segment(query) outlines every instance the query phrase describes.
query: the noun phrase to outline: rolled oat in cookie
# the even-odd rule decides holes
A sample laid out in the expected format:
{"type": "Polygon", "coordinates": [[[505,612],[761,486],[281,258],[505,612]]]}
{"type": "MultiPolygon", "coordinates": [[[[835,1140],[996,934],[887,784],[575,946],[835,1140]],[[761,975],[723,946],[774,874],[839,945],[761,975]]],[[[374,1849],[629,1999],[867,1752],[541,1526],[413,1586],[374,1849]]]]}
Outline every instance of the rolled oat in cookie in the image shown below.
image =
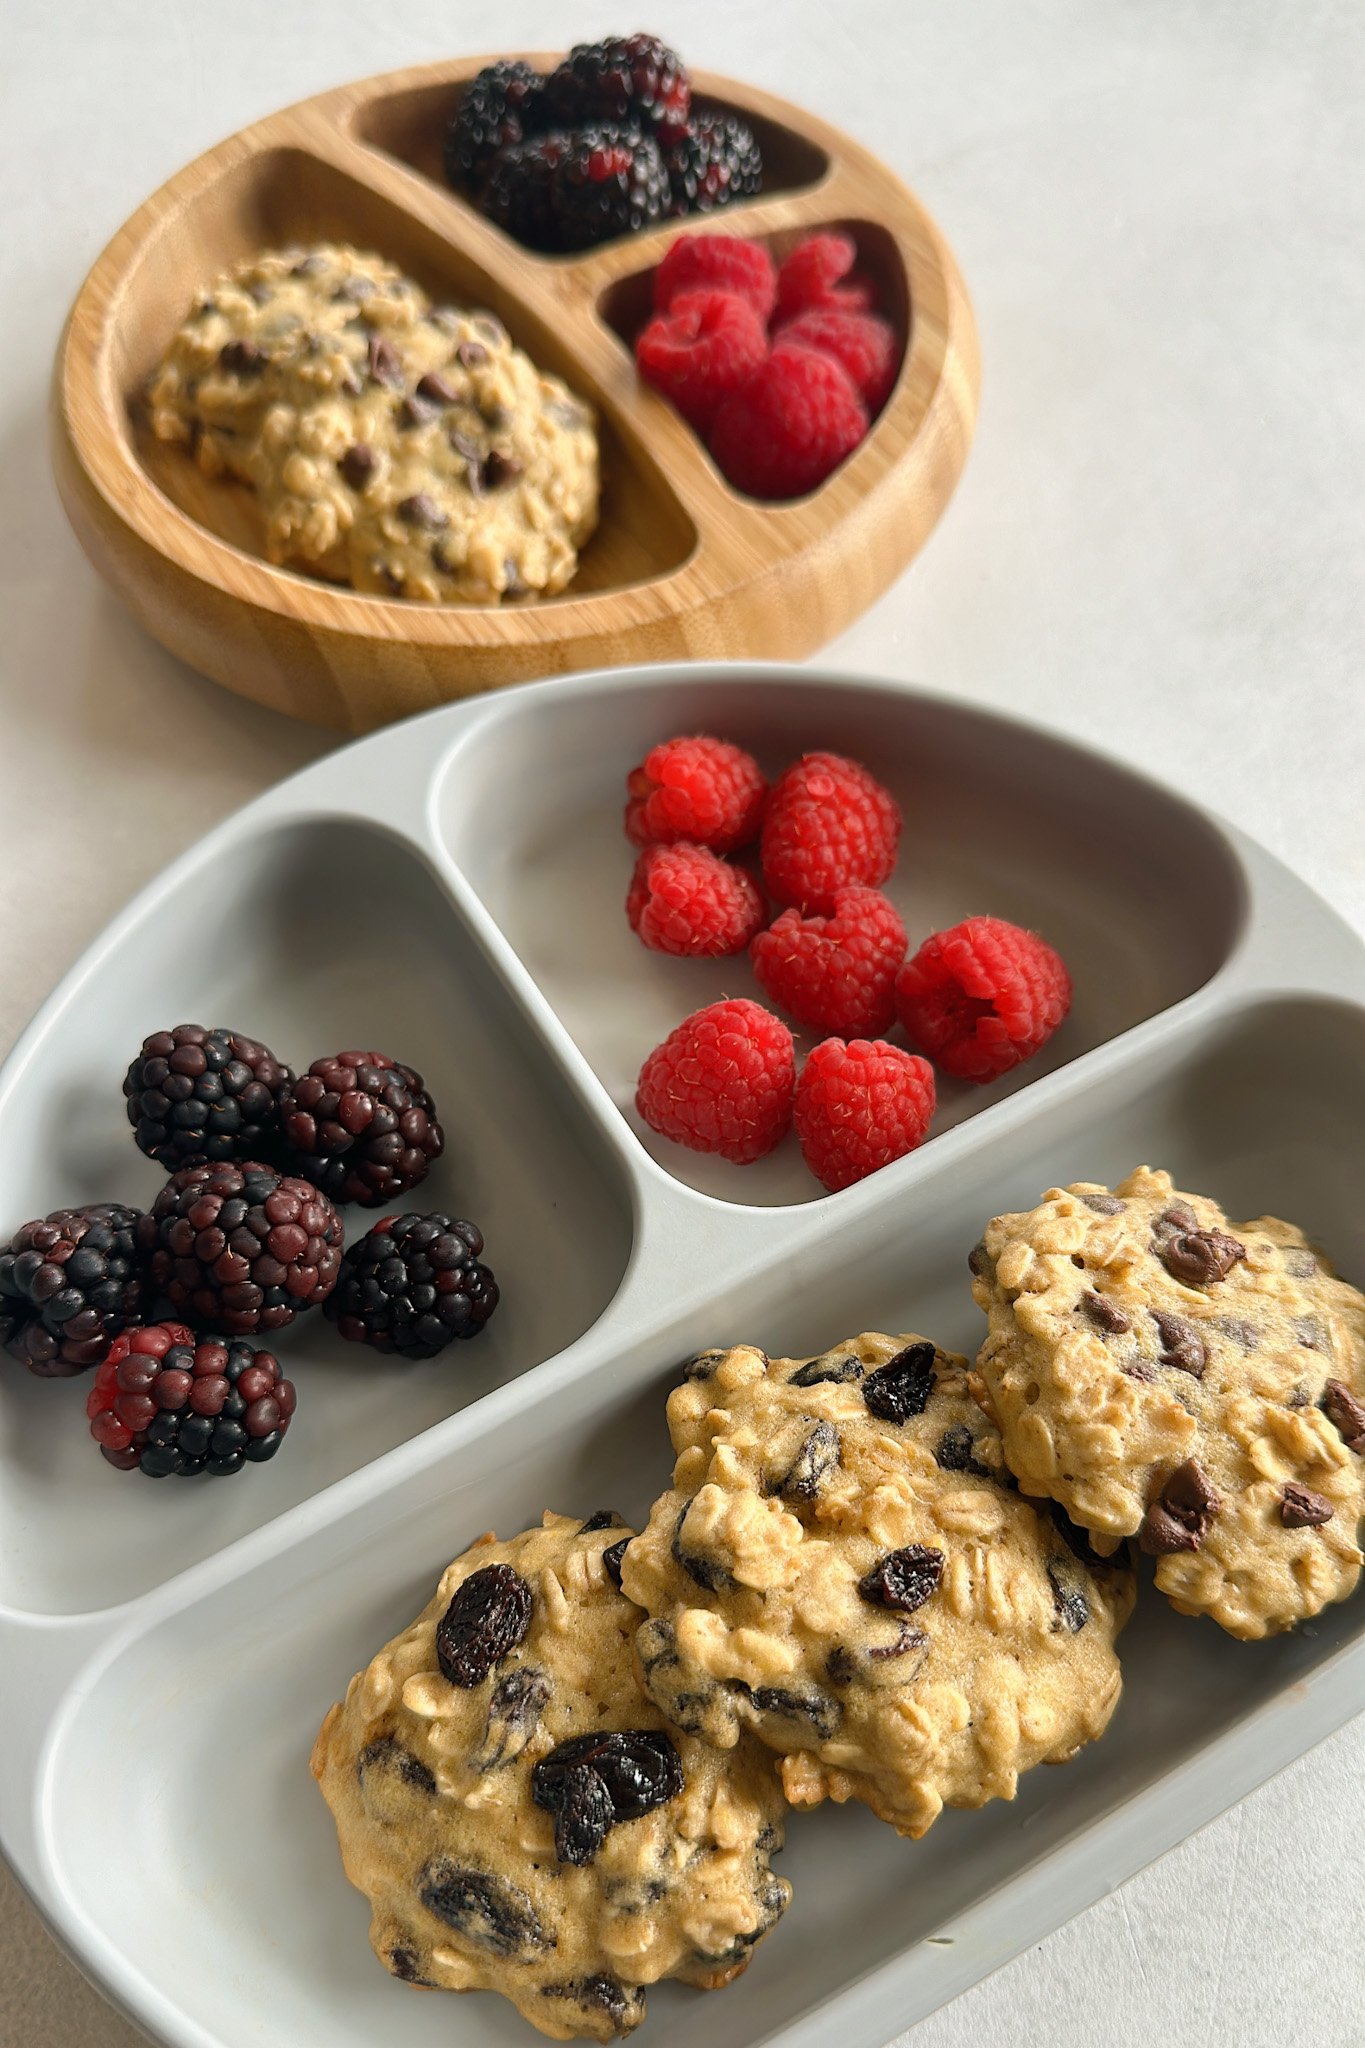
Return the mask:
{"type": "Polygon", "coordinates": [[[1358,1523],[1365,1510],[1365,1297],[1339,1278],[1296,1227],[1273,1217],[1231,1223],[1211,1198],[1176,1190],[1169,1175],[1142,1167],[1111,1191],[1091,1182],[1050,1190],[1035,1209],[994,1218],[971,1257],[974,1296],[990,1320],[977,1365],[981,1403],[1000,1427],[1006,1460],[1026,1493],[1053,1497],[1102,1546],[1132,1535],[1155,1561],[1155,1581],[1181,1613],[1208,1614],[1236,1637],[1259,1638],[1291,1626],[1352,1593],[1359,1577],[1358,1523]]]}
{"type": "Polygon", "coordinates": [[[203,291],[148,383],[151,428],[159,439],[185,444],[208,477],[230,476],[254,488],[260,503],[268,557],[374,593],[431,602],[493,604],[505,598],[555,594],[569,582],[598,515],[598,449],[593,413],[560,380],[538,369],[489,313],[439,308],[391,263],[340,244],[268,252],[240,262],[203,291]]]}
{"type": "Polygon", "coordinates": [[[786,1907],[791,1889],[769,1866],[783,1839],[784,1801],[771,1757],[754,1742],[723,1754],[669,1726],[634,1678],[631,1644],[641,1617],[619,1588],[619,1557],[632,1532],[611,1514],[573,1520],[546,1513],[543,1526],[501,1543],[488,1536],[448,1567],[429,1606],[358,1674],[321,1726],[311,1766],[334,1816],[346,1875],[372,1905],[371,1944],[392,1975],[430,1988],[498,1991],[545,2035],[612,2040],[643,2019],[647,1985],[667,1976],[712,1989],[734,1978],[786,1907]]]}
{"type": "Polygon", "coordinates": [[[753,1734],[780,1753],[783,1786],[793,1805],[857,1798],[906,1836],[921,1836],[946,1804],[971,1807],[1014,1795],[1020,1772],[1039,1762],[1062,1762],[1106,1727],[1121,1690],[1114,1640],[1132,1608],[1133,1579],[1124,1559],[1108,1563],[1019,1495],[1004,1472],[998,1435],[970,1396],[966,1361],[919,1337],[862,1334],[811,1360],[771,1359],[750,1346],[700,1354],[668,1399],[668,1423],[677,1459],[673,1483],[622,1557],[622,1587],[649,1615],[635,1642],[644,1685],[675,1727],[731,1753],[753,1734]]]}

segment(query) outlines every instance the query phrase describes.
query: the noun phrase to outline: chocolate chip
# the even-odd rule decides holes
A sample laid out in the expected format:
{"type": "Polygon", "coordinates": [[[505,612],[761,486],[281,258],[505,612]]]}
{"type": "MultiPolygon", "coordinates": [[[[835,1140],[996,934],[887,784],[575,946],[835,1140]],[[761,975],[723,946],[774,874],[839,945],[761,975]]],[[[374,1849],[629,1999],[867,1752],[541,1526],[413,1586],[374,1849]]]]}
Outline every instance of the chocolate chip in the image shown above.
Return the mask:
{"type": "Polygon", "coordinates": [[[333,303],[358,303],[374,295],[376,288],[373,280],[362,275],[353,275],[342,282],[332,294],[333,303]]]}
{"type": "Polygon", "coordinates": [[[1230,1317],[1218,1318],[1216,1326],[1243,1350],[1249,1352],[1258,1348],[1260,1333],[1254,1325],[1242,1319],[1230,1317]]]}
{"type": "Polygon", "coordinates": [[[461,324],[461,317],[453,308],[433,308],[424,317],[427,324],[446,334],[453,334],[461,324]]]}
{"type": "Polygon", "coordinates": [[[1294,1278],[1310,1278],[1318,1273],[1318,1263],[1316,1258],[1311,1252],[1303,1250],[1286,1251],[1285,1258],[1286,1271],[1294,1278]]]}
{"type": "Polygon", "coordinates": [[[369,444],[358,442],[349,447],[340,459],[339,467],[345,481],[356,491],[362,491],[375,472],[378,464],[378,456],[369,444]]]}
{"type": "Polygon", "coordinates": [[[1321,1324],[1315,1318],[1298,1318],[1292,1324],[1297,1343],[1304,1348],[1315,1350],[1324,1350],[1330,1348],[1326,1341],[1326,1334],[1321,1324]]]}
{"type": "Polygon", "coordinates": [[[474,316],[472,323],[490,346],[495,347],[505,344],[508,340],[507,330],[496,317],[485,311],[474,316]]]}
{"type": "Polygon", "coordinates": [[[456,351],[457,361],[466,369],[471,369],[486,362],[488,358],[488,349],[480,343],[466,340],[459,344],[456,351]]]}
{"type": "Polygon", "coordinates": [[[1294,1528],[1322,1525],[1330,1520],[1334,1511],[1332,1503],[1323,1496],[1296,1482],[1287,1482],[1282,1490],[1281,1517],[1285,1527],[1294,1528]]]}
{"type": "Polygon", "coordinates": [[[985,1241],[981,1238],[967,1255],[967,1264],[970,1272],[978,1278],[993,1274],[993,1263],[990,1258],[985,1241]]]}
{"type": "Polygon", "coordinates": [[[1189,1458],[1173,1471],[1162,1490],[1162,1501],[1172,1512],[1208,1521],[1220,1510],[1221,1499],[1198,1460],[1189,1458]]]}
{"type": "Polygon", "coordinates": [[[1131,1319],[1120,1307],[1106,1296],[1094,1290],[1089,1290],[1081,1295],[1081,1306],[1088,1317],[1103,1331],[1117,1335],[1127,1333],[1131,1328],[1131,1319]]]}
{"type": "Polygon", "coordinates": [[[624,1555],[630,1539],[626,1538],[604,1550],[602,1554],[602,1562],[608,1576],[619,1591],[622,1589],[622,1566],[624,1555]]]}
{"type": "Polygon", "coordinates": [[[504,451],[495,448],[490,450],[483,463],[483,482],[486,489],[494,490],[502,488],[514,481],[523,474],[523,465],[514,457],[504,451]]]}
{"type": "Polygon", "coordinates": [[[913,1612],[935,1593],[940,1583],[946,1559],[942,1550],[928,1546],[910,1545],[887,1553],[858,1581],[859,1594],[867,1602],[906,1612],[913,1612]]]}
{"type": "Polygon", "coordinates": [[[974,1455],[974,1439],[967,1425],[958,1423],[943,1432],[935,1451],[936,1462],[942,1469],[957,1472],[968,1472],[981,1476],[990,1476],[990,1468],[977,1461],[974,1455]]]}
{"type": "Polygon", "coordinates": [[[405,428],[420,427],[428,424],[439,415],[442,408],[437,402],[413,393],[404,398],[399,407],[400,422],[405,428]]]}
{"type": "Polygon", "coordinates": [[[1300,1410],[1310,1404],[1310,1396],[1307,1388],[1300,1384],[1294,1388],[1288,1398],[1287,1406],[1292,1409],[1300,1410]]]}
{"type": "Polygon", "coordinates": [[[865,1368],[855,1353],[824,1353],[810,1360],[791,1375],[788,1384],[805,1388],[820,1384],[844,1384],[860,1379],[865,1368]]]}
{"type": "Polygon", "coordinates": [[[1203,1341],[1195,1327],[1185,1319],[1169,1311],[1153,1309],[1151,1313],[1161,1341],[1160,1364],[1189,1373],[1196,1378],[1202,1377],[1207,1363],[1207,1355],[1203,1341]]]}
{"type": "Polygon", "coordinates": [[[1178,1550],[1198,1550],[1211,1522],[1221,1508],[1221,1498],[1196,1458],[1186,1460],[1169,1475],[1156,1502],[1148,1510],[1139,1535],[1140,1547],[1150,1555],[1169,1554],[1178,1550]]]}
{"type": "Polygon", "coordinates": [[[1184,1551],[1196,1551],[1200,1546],[1201,1537],[1173,1516],[1158,1502],[1148,1508],[1139,1532],[1139,1546],[1144,1553],[1151,1556],[1162,1556],[1184,1551]]]}
{"type": "Polygon", "coordinates": [[[906,1347],[865,1378],[862,1389],[864,1401],[872,1415],[899,1425],[923,1412],[935,1385],[935,1347],[931,1342],[922,1341],[906,1347]]]}
{"type": "Polygon", "coordinates": [[[401,387],[403,379],[403,368],[401,358],[393,342],[386,336],[370,335],[367,345],[367,372],[372,381],[393,388],[401,387]]]}
{"type": "Polygon", "coordinates": [[[815,1422],[802,1443],[789,1469],[773,1490],[789,1501],[800,1502],[814,1500],[828,1474],[838,1467],[840,1456],[840,1438],[836,1427],[826,1419],[815,1422]]]}
{"type": "Polygon", "coordinates": [[[1110,1215],[1123,1212],[1127,1206],[1122,1199],[1108,1193],[1087,1193],[1081,1198],[1086,1206],[1096,1213],[1102,1215],[1110,1215]]]}
{"type": "Polygon", "coordinates": [[[427,492],[418,492],[400,501],[395,508],[398,517],[410,524],[426,530],[438,531],[449,525],[449,516],[427,492]]]}
{"type": "Polygon", "coordinates": [[[1328,1379],[1320,1405],[1352,1451],[1365,1456],[1365,1406],[1339,1379],[1328,1379]]]}
{"type": "Polygon", "coordinates": [[[271,302],[274,296],[274,288],[269,284],[260,280],[249,283],[246,287],[247,294],[258,307],[262,307],[271,302]]]}
{"type": "Polygon", "coordinates": [[[1121,1369],[1125,1375],[1143,1383],[1155,1383],[1157,1375],[1154,1367],[1139,1354],[1134,1353],[1121,1361],[1121,1369]]]}
{"type": "Polygon", "coordinates": [[[1072,1560],[1053,1556],[1047,1560],[1046,1569],[1060,1626],[1070,1633],[1077,1633],[1086,1626],[1091,1617],[1091,1609],[1083,1591],[1080,1572],[1072,1560]]]}
{"type": "Polygon", "coordinates": [[[433,401],[439,406],[447,406],[457,402],[463,394],[437,371],[425,373],[417,382],[416,391],[421,397],[433,401]]]}
{"type": "Polygon", "coordinates": [[[467,480],[470,490],[478,495],[483,490],[482,452],[477,443],[452,423],[447,426],[447,438],[452,449],[465,461],[467,468],[467,480]]]}
{"type": "Polygon", "coordinates": [[[1157,1254],[1172,1277],[1191,1287],[1207,1289],[1224,1279],[1233,1264],[1246,1257],[1245,1247],[1239,1240],[1220,1230],[1194,1228],[1177,1230],[1156,1240],[1157,1254]]]}
{"type": "Polygon", "coordinates": [[[218,359],[220,367],[229,372],[244,377],[255,377],[263,373],[269,358],[256,342],[244,338],[227,342],[220,351],[218,359]]]}

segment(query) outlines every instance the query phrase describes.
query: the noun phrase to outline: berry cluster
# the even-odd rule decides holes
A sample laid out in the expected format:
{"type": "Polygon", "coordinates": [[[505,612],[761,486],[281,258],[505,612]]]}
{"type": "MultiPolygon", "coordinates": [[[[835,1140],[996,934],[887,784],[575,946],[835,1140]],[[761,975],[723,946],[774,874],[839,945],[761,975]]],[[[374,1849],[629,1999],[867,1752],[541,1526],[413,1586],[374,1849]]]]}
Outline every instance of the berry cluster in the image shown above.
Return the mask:
{"type": "Polygon", "coordinates": [[[497,1283],[480,1260],[484,1240],[475,1225],[440,1213],[386,1216],[346,1251],[337,1203],[379,1204],[415,1189],[443,1150],[443,1133],[420,1073],[382,1052],[349,1051],[314,1061],[300,1079],[263,1044],[235,1030],[183,1024],[147,1037],[122,1086],[138,1148],[172,1173],[146,1212],[110,1203],[60,1210],[24,1224],[0,1251],[0,1345],[38,1377],[63,1377],[97,1369],[87,1408],[92,1434],[111,1464],[152,1477],[230,1474],[275,1455],[295,1410],[294,1385],[256,1341],[322,1304],[342,1335],[384,1352],[424,1358],[482,1329],[499,1301],[497,1283]]]}
{"type": "Polygon", "coordinates": [[[936,1106],[935,1066],[958,1079],[987,1083],[1038,1052],[1071,1007],[1071,979],[1059,955],[1035,934],[995,917],[974,916],[925,940],[911,958],[905,924],[881,889],[895,867],[902,820],[892,794],[857,761],[824,750],[803,755],[769,787],[756,761],[740,747],[709,736],[684,736],[657,745],[627,779],[626,836],[641,849],[627,900],[628,921],[649,949],[684,957],[748,953],[759,987],[798,1025],[820,1038],[799,1069],[792,1032],[778,1016],[750,999],[725,999],[690,1015],[647,1058],[639,1076],[636,1105],[648,1126],[676,1142],[746,1164],[771,1151],[794,1124],[804,1157],[826,1189],[841,1189],[914,1149],[926,1137],[936,1106]],[[913,1051],[884,1037],[898,1021],[913,1051]],[[767,900],[783,906],[769,925],[767,900]]]}
{"type": "Polygon", "coordinates": [[[813,491],[860,443],[890,394],[899,370],[901,350],[893,327],[873,309],[873,286],[856,272],[857,247],[850,235],[829,231],[798,242],[779,266],[762,243],[724,236],[692,235],[675,240],[654,274],[654,316],[635,341],[637,369],[705,439],[721,471],[736,488],[762,500],[785,500],[813,491]]]}
{"type": "Polygon", "coordinates": [[[762,155],[752,130],[737,116],[693,105],[691,80],[676,54],[653,35],[639,34],[576,46],[548,76],[519,60],[500,61],[485,68],[464,88],[447,122],[443,160],[448,182],[524,245],[547,252],[576,251],[663,221],[715,210],[762,190],[762,155]]]}

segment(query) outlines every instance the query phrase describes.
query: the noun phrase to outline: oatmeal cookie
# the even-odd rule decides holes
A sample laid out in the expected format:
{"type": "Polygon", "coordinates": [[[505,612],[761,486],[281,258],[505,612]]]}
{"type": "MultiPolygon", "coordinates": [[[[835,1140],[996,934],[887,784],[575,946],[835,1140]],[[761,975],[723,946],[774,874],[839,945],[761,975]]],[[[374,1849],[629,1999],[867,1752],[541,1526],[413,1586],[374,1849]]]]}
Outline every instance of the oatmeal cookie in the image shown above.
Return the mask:
{"type": "Polygon", "coordinates": [[[1122,1560],[1107,1564],[1012,1490],[996,1433],[970,1396],[966,1362],[919,1337],[863,1334],[812,1360],[770,1359],[752,1346],[700,1354],[667,1403],[676,1460],[674,1483],[623,1557],[623,1587],[649,1613],[635,1644],[648,1691],[676,1726],[728,1752],[751,1730],[780,1753],[783,1787],[793,1805],[858,1798],[903,1834],[921,1836],[946,1804],[970,1807],[1014,1795],[1020,1772],[1041,1761],[1061,1762],[1105,1729],[1121,1690],[1114,1640],[1133,1604],[1133,1579],[1122,1560]]]}
{"type": "Polygon", "coordinates": [[[431,1604],[350,1683],[344,1702],[329,1710],[314,1748],[311,1766],[336,1820],[345,1874],[372,1904],[371,1945],[393,1975],[431,1987],[497,1990],[545,2035],[606,2040],[629,2032],[645,2014],[645,1986],[667,1976],[712,1989],[735,1977],[789,1902],[790,1886],[769,1869],[783,1838],[783,1799],[770,1759],[756,1744],[725,1755],[667,1725],[634,1680],[631,1644],[640,1617],[619,1588],[619,1557],[631,1531],[606,1514],[583,1523],[546,1513],[543,1526],[501,1543],[487,1536],[445,1570],[431,1604]]]}
{"type": "Polygon", "coordinates": [[[1175,1190],[1170,1175],[1142,1167],[1111,1190],[1088,1182],[1049,1191],[1035,1210],[994,1218],[971,1257],[974,1295],[989,1316],[989,1333],[978,1360],[981,1400],[1002,1431],[1005,1455],[1026,1493],[1051,1496],[1103,1546],[1133,1534],[1156,1560],[1155,1581],[1181,1613],[1210,1615],[1234,1636],[1256,1639],[1291,1626],[1352,1593],[1361,1567],[1356,1528],[1365,1506],[1365,1297],[1338,1278],[1295,1226],[1271,1217],[1231,1224],[1213,1200],[1175,1190]]]}
{"type": "Polygon", "coordinates": [[[149,383],[151,430],[162,440],[185,444],[208,476],[229,475],[253,487],[261,504],[268,558],[384,595],[452,603],[494,603],[505,597],[554,594],[569,582],[598,515],[598,451],[593,414],[559,379],[539,371],[491,314],[438,307],[394,265],[342,245],[269,252],[239,263],[202,292],[149,383]]]}

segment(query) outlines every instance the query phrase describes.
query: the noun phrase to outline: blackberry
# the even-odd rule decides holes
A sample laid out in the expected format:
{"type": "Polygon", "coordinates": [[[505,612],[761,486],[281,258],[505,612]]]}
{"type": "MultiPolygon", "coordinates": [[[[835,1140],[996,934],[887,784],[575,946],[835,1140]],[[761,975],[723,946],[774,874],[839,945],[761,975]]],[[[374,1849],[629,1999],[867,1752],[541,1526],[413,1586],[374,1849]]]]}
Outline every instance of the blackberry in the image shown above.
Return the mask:
{"type": "Polygon", "coordinates": [[[378,1206],[408,1192],[425,1178],[430,1162],[442,1155],[444,1141],[435,1106],[419,1073],[381,1052],[349,1051],[315,1061],[308,1072],[286,1090],[281,1107],[288,1166],[322,1189],[332,1201],[378,1206]]]}
{"type": "Polygon", "coordinates": [[[168,1181],[148,1213],[137,1220],[136,1241],[152,1292],[187,1322],[240,1336],[283,1328],[301,1311],[322,1302],[332,1291],[341,1265],[343,1226],[329,1199],[307,1181],[284,1175],[260,1161],[205,1163],[184,1168],[168,1181]]]}
{"type": "Polygon", "coordinates": [[[445,134],[443,159],[446,178],[454,189],[471,194],[477,193],[496,154],[507,146],[519,144],[536,130],[543,107],[544,77],[530,65],[517,59],[488,65],[467,84],[451,114],[445,134]]]}
{"type": "Polygon", "coordinates": [[[709,212],[757,195],[762,190],[763,170],[761,150],[751,128],[738,116],[717,114],[697,117],[686,134],[665,150],[664,159],[670,186],[670,213],[675,217],[709,212]]]}
{"type": "Polygon", "coordinates": [[[661,152],[656,141],[630,128],[587,128],[570,136],[552,175],[551,194],[558,248],[566,252],[590,247],[612,238],[637,231],[664,218],[669,202],[669,184],[661,152]]]}
{"type": "Polygon", "coordinates": [[[196,1338],[186,1326],[168,1322],[133,1329],[117,1339],[100,1367],[86,1405],[92,1433],[106,1459],[120,1470],[140,1469],[147,1477],[225,1475],[274,1457],[288,1429],[297,1402],[292,1382],[283,1377],[276,1357],[245,1342],[210,1336],[196,1338]]]}
{"type": "Polygon", "coordinates": [[[500,1294],[492,1272],[478,1261],[485,1244],[476,1225],[441,1214],[410,1213],[383,1219],[346,1251],[337,1285],[324,1311],[345,1338],[369,1343],[380,1352],[411,1358],[431,1358],[453,1340],[474,1337],[496,1309],[500,1294]]]}
{"type": "Polygon", "coordinates": [[[68,1377],[100,1363],[111,1343],[140,1312],[143,1288],[135,1235],[140,1213],[119,1203],[60,1210],[24,1224],[0,1253],[0,1343],[38,1377],[68,1377]]]}
{"type": "Polygon", "coordinates": [[[655,36],[637,34],[574,46],[546,82],[545,94],[555,122],[570,128],[602,123],[632,126],[671,142],[687,128],[691,102],[691,80],[679,57],[655,36]]]}
{"type": "Polygon", "coordinates": [[[278,1132],[280,1094],[295,1076],[267,1047],[237,1031],[184,1024],[148,1036],[122,1083],[128,1118],[140,1149],[172,1171],[193,1161],[256,1158],[268,1151],[278,1132]]]}
{"type": "Polygon", "coordinates": [[[558,244],[551,198],[553,175],[569,138],[554,132],[504,149],[494,159],[477,202],[481,212],[524,246],[541,251],[553,251],[558,244]]]}

